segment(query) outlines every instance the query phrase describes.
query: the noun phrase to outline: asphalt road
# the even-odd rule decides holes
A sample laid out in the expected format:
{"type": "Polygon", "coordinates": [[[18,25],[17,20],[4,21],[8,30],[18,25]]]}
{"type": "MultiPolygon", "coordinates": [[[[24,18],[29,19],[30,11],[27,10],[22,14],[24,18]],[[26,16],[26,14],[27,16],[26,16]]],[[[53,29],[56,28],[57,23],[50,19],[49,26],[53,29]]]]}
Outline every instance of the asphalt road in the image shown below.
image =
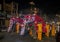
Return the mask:
{"type": "Polygon", "coordinates": [[[10,33],[4,32],[0,32],[0,42],[56,42],[55,39],[50,37],[51,38],[43,38],[41,41],[33,39],[32,37],[28,35],[22,36],[19,35],[15,33],[10,33]]]}

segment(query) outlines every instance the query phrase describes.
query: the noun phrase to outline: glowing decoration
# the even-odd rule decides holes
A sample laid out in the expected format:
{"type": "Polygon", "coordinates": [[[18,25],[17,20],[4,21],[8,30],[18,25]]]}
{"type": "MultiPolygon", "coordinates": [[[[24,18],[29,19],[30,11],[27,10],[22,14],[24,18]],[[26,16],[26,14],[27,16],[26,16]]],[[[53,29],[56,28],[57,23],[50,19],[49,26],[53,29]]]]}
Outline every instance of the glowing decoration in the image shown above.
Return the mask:
{"type": "Polygon", "coordinates": [[[31,28],[29,32],[30,36],[34,36],[32,34],[32,30],[31,28]]]}
{"type": "Polygon", "coordinates": [[[38,32],[37,30],[38,38],[37,36],[38,40],[42,40],[42,23],[39,23],[37,24],[38,28],[38,32]]]}
{"type": "Polygon", "coordinates": [[[16,22],[16,33],[19,33],[19,29],[21,25],[23,22],[24,21],[20,18],[19,17],[18,15],[15,20],[16,22]]]}
{"type": "Polygon", "coordinates": [[[53,22],[52,27],[51,34],[54,38],[56,33],[55,25],[53,22]]]}
{"type": "Polygon", "coordinates": [[[50,27],[50,26],[47,22],[46,24],[46,31],[45,35],[48,37],[49,37],[50,27]]]}
{"type": "Polygon", "coordinates": [[[42,28],[44,29],[42,29],[44,33],[46,32],[45,25],[45,23],[43,19],[37,15],[35,14],[32,15],[35,17],[34,22],[36,21],[37,23],[40,22],[42,23],[42,28]]]}
{"type": "Polygon", "coordinates": [[[20,25],[18,21],[16,24],[16,33],[20,33],[19,32],[20,25]]]}
{"type": "Polygon", "coordinates": [[[24,35],[25,31],[25,25],[23,23],[21,27],[20,35],[24,35]]]}
{"type": "Polygon", "coordinates": [[[14,16],[10,18],[8,30],[6,31],[10,32],[15,21],[15,17],[14,16]]]}
{"type": "Polygon", "coordinates": [[[36,4],[33,2],[29,2],[29,4],[34,5],[36,4]]]}
{"type": "Polygon", "coordinates": [[[21,24],[22,27],[25,25],[21,24]]]}
{"type": "Polygon", "coordinates": [[[60,25],[59,27],[60,23],[60,22],[57,22],[57,30],[59,33],[60,25]]]}

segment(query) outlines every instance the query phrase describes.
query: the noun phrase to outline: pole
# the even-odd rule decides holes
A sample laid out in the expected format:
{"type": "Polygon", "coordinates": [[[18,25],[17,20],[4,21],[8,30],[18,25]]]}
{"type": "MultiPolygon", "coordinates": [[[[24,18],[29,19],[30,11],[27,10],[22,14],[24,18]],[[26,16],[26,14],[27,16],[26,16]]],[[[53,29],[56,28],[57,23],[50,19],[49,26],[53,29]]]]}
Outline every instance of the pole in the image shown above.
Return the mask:
{"type": "Polygon", "coordinates": [[[16,2],[16,15],[19,16],[18,13],[18,4],[16,2]]]}

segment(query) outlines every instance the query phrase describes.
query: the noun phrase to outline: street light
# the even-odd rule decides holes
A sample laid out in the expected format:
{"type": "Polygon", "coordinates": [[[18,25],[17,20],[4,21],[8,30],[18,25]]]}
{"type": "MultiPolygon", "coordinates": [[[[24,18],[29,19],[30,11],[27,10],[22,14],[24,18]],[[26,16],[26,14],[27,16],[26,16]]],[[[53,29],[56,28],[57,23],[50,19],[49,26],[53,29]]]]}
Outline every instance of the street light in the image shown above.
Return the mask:
{"type": "Polygon", "coordinates": [[[31,5],[31,11],[33,7],[34,7],[35,3],[33,1],[28,3],[31,5]]]}
{"type": "Polygon", "coordinates": [[[33,2],[29,2],[29,4],[34,5],[36,4],[32,1],[33,2]]]}

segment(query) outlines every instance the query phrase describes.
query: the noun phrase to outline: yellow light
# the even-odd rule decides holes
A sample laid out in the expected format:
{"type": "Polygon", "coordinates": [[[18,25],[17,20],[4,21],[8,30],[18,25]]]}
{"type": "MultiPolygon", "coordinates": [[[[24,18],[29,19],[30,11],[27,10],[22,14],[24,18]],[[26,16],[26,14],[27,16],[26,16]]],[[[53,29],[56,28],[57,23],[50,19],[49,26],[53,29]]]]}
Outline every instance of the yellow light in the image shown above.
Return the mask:
{"type": "Polygon", "coordinates": [[[33,2],[31,2],[28,4],[35,5],[35,3],[33,2]]]}

